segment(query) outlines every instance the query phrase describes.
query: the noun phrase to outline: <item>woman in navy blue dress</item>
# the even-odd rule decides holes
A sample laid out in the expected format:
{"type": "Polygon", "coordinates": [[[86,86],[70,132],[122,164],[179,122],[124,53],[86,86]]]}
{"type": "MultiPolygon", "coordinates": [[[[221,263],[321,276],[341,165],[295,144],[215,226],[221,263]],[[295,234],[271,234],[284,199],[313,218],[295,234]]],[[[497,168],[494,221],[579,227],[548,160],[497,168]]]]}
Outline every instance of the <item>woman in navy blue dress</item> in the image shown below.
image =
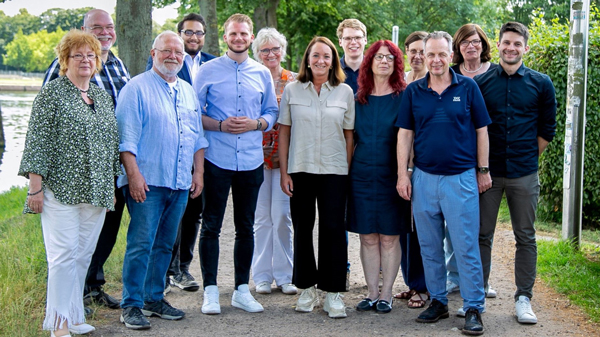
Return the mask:
{"type": "Polygon", "coordinates": [[[355,129],[355,147],[350,172],[350,190],[348,210],[348,230],[360,234],[361,250],[361,260],[369,293],[357,306],[357,311],[373,310],[386,313],[392,310],[392,286],[398,272],[401,256],[399,236],[404,226],[410,226],[410,203],[400,198],[396,190],[397,174],[396,151],[398,129],[394,125],[399,112],[400,101],[405,87],[403,54],[390,40],[376,41],[367,51],[359,73],[359,90],[357,94],[355,129]],[[383,276],[383,285],[380,293],[378,285],[380,268],[383,276]]]}

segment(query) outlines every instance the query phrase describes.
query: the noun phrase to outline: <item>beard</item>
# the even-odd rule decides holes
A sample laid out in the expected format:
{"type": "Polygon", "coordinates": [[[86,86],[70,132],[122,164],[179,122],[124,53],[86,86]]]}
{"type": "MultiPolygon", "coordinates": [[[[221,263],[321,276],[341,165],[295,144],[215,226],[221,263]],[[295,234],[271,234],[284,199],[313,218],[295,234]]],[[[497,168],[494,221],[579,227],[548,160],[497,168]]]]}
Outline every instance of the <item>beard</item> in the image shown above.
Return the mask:
{"type": "Polygon", "coordinates": [[[179,71],[181,70],[183,63],[167,62],[166,58],[162,63],[160,62],[156,62],[159,60],[153,60],[154,64],[160,73],[164,75],[169,77],[174,76],[176,76],[179,71]]]}
{"type": "Polygon", "coordinates": [[[239,50],[233,49],[237,47],[236,46],[228,43],[228,49],[233,52],[235,53],[239,53],[240,54],[245,52],[250,48],[250,44],[245,45],[242,50],[239,50]]]}

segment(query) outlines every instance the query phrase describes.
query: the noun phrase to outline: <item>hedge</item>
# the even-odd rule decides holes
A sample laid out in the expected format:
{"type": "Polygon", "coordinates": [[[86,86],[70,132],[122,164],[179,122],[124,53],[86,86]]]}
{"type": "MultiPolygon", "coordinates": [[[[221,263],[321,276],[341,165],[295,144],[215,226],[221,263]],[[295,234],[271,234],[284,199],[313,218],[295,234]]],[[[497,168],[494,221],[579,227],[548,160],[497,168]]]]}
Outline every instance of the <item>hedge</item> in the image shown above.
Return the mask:
{"type": "MultiPolygon", "coordinates": [[[[557,127],[556,136],[541,157],[539,171],[541,188],[540,201],[538,208],[538,219],[562,222],[564,148],[566,109],[566,96],[568,68],[569,26],[558,23],[558,19],[550,22],[545,22],[542,14],[538,16],[529,27],[531,36],[529,41],[530,51],[524,55],[524,63],[533,69],[549,75],[555,86],[558,105],[557,110],[557,127]]],[[[591,228],[600,229],[600,94],[600,31],[599,12],[597,8],[590,10],[588,58],[587,91],[585,138],[583,210],[583,222],[584,228],[591,228]]]]}

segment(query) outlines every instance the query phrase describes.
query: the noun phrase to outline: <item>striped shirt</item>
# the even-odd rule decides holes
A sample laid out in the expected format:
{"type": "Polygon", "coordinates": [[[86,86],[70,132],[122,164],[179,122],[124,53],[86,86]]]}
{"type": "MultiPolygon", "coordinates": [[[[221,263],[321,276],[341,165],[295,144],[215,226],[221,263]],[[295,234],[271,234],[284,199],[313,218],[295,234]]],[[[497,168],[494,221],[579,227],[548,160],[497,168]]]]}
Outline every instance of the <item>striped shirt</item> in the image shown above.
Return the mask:
{"type": "MultiPolygon", "coordinates": [[[[103,62],[101,70],[93,76],[90,82],[94,83],[107,92],[112,97],[114,106],[116,106],[117,100],[119,93],[126,83],[130,80],[130,76],[126,67],[123,62],[110,51],[109,52],[107,62],[103,62]]],[[[55,59],[47,70],[44,78],[43,85],[59,77],[60,66],[57,58],[55,59]]]]}

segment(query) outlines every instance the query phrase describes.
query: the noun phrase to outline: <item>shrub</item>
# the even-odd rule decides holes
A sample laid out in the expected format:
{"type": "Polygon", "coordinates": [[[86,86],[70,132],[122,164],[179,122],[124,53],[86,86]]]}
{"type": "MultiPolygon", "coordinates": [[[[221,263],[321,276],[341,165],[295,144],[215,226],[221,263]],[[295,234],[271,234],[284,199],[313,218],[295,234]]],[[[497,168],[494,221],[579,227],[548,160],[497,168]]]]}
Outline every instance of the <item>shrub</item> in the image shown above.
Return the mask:
{"type": "MultiPolygon", "coordinates": [[[[539,171],[541,188],[538,216],[541,219],[561,222],[562,218],[564,150],[569,44],[569,26],[565,24],[560,24],[556,18],[550,22],[545,21],[542,14],[538,14],[529,28],[531,36],[529,41],[530,51],[524,57],[525,64],[534,69],[550,76],[555,86],[558,105],[557,110],[557,127],[556,136],[540,159],[540,167],[539,171]]],[[[599,13],[597,7],[590,10],[588,46],[587,93],[585,139],[583,208],[583,223],[586,228],[600,228],[600,88],[600,42],[599,13]]]]}

